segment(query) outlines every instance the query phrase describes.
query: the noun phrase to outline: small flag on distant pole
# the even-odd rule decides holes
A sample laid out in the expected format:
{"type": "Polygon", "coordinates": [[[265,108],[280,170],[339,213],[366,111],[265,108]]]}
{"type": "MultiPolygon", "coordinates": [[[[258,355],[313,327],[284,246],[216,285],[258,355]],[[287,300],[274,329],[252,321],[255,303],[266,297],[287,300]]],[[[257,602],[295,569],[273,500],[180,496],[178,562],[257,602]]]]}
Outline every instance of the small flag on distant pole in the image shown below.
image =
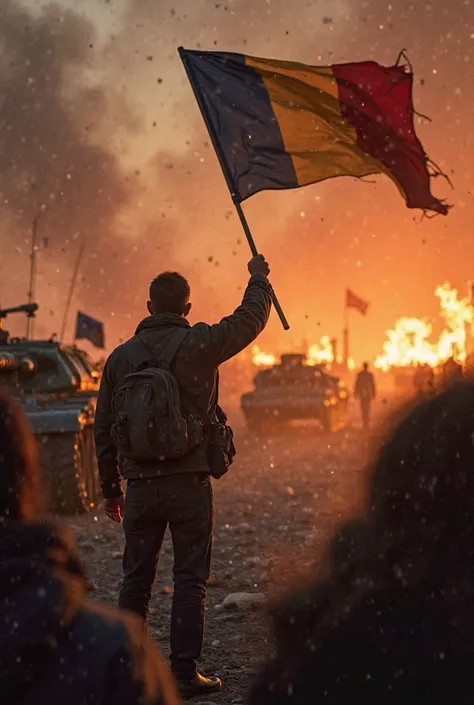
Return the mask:
{"type": "Polygon", "coordinates": [[[76,324],[75,340],[83,339],[88,340],[96,347],[103,350],[105,347],[104,324],[101,322],[89,316],[82,312],[78,311],[77,315],[76,324]]]}
{"type": "Polygon", "coordinates": [[[365,316],[367,312],[369,307],[369,303],[354,293],[351,289],[346,289],[346,309],[356,309],[361,315],[365,316]]]}

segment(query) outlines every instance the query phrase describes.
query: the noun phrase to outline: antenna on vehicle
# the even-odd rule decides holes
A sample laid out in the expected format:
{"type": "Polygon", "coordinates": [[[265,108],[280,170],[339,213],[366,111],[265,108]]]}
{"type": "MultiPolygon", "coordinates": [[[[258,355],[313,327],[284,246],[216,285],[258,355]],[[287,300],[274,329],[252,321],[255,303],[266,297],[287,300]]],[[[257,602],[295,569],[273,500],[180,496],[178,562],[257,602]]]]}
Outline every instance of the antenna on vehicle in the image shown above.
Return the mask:
{"type": "Polygon", "coordinates": [[[77,254],[76,260],[70,284],[68,295],[66,300],[64,313],[60,333],[60,342],[64,343],[64,338],[71,304],[78,277],[79,269],[86,243],[86,237],[85,235],[77,254]]]}

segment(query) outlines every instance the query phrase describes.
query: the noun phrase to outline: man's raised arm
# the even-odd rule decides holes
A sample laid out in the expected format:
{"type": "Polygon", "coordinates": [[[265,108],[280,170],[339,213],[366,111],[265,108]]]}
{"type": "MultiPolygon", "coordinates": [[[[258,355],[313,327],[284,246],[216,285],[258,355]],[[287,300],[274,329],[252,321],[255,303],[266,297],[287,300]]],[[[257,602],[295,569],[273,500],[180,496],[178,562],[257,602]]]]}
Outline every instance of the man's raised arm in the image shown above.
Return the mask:
{"type": "Polygon", "coordinates": [[[251,276],[240,305],[231,315],[222,319],[219,323],[209,326],[210,344],[210,353],[215,364],[219,365],[239,353],[255,340],[265,327],[270,314],[272,289],[267,277],[270,271],[267,263],[262,255],[258,255],[249,262],[248,267],[251,276]]]}

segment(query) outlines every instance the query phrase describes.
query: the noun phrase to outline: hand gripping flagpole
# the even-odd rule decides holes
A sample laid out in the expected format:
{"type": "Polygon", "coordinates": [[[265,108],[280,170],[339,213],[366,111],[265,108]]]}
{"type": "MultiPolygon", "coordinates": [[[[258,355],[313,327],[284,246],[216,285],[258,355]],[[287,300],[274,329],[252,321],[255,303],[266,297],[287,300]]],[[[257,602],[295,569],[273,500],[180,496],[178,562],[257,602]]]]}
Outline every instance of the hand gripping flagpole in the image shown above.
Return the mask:
{"type": "MultiPolygon", "coordinates": [[[[250,248],[252,255],[255,256],[259,254],[251,231],[237,194],[229,168],[216,136],[206,107],[198,91],[197,91],[192,69],[187,60],[183,47],[179,47],[178,51],[196,100],[199,107],[224,176],[233,202],[250,248]]],[[[288,330],[290,326],[275,294],[272,289],[272,302],[283,326],[284,330],[288,330]]]]}

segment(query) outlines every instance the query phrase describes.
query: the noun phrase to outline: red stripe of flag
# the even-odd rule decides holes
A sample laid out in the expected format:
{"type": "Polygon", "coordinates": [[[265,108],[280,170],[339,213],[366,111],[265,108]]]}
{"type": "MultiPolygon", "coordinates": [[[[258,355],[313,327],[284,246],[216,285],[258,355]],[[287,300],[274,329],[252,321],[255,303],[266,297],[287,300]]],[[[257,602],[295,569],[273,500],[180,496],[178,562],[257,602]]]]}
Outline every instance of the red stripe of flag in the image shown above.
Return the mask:
{"type": "Polygon", "coordinates": [[[360,62],[362,63],[333,65],[332,70],[337,81],[342,116],[356,131],[358,148],[365,154],[378,160],[403,193],[408,207],[435,211],[445,215],[449,208],[431,194],[427,158],[420,141],[416,136],[414,124],[414,109],[412,95],[413,75],[402,66],[384,67],[374,62],[360,62]]]}

